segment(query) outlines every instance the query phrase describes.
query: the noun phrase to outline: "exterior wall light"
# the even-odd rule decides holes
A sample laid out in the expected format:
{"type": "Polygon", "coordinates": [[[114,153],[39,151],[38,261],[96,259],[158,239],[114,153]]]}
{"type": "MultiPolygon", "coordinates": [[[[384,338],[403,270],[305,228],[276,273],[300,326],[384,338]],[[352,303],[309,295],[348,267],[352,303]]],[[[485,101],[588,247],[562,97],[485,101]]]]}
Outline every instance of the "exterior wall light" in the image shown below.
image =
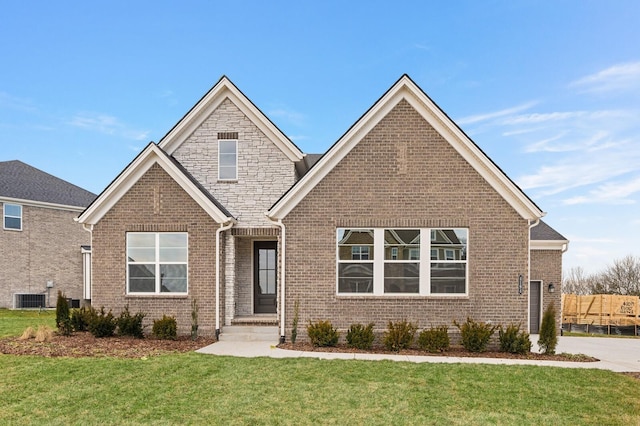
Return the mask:
{"type": "Polygon", "coordinates": [[[548,292],[550,293],[554,293],[555,291],[555,287],[553,283],[549,283],[548,288],[548,292]]]}

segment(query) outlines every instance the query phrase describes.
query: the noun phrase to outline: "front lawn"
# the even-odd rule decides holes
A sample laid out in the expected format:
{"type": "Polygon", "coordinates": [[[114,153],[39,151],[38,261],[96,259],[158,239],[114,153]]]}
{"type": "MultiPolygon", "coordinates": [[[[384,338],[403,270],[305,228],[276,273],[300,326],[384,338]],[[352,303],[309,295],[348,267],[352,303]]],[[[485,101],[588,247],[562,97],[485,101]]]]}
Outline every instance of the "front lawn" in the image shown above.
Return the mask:
{"type": "Polygon", "coordinates": [[[18,310],[0,309],[0,338],[10,336],[18,336],[29,326],[36,328],[40,325],[46,325],[55,330],[55,321],[56,315],[55,310],[41,310],[37,309],[29,310],[18,310]]]}

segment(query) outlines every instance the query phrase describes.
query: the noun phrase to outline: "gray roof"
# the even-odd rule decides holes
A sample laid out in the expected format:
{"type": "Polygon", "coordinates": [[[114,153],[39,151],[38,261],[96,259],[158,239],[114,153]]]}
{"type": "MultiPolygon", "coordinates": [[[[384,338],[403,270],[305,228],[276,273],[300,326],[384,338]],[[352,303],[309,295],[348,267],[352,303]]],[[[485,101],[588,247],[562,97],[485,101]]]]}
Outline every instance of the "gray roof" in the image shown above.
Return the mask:
{"type": "Polygon", "coordinates": [[[531,240],[538,240],[549,241],[553,240],[562,241],[567,240],[567,239],[548,225],[544,221],[540,220],[538,225],[532,228],[531,227],[530,236],[531,240]]]}
{"type": "Polygon", "coordinates": [[[86,190],[17,160],[0,162],[0,197],[4,197],[78,207],[86,207],[95,199],[96,195],[86,190]]]}

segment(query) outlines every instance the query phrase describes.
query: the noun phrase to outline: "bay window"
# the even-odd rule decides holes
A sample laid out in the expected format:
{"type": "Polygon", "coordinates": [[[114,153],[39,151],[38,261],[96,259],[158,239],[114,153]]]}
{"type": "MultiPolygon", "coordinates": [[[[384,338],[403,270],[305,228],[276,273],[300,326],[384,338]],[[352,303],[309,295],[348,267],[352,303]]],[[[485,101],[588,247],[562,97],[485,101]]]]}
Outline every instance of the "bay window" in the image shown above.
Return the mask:
{"type": "Polygon", "coordinates": [[[468,294],[467,271],[468,230],[459,228],[415,229],[361,229],[337,228],[337,294],[407,295],[464,295],[468,294]]]}
{"type": "Polygon", "coordinates": [[[186,294],[188,287],[188,240],[187,233],[168,233],[132,232],[127,234],[126,248],[127,254],[127,293],[140,294],[186,294]]]}

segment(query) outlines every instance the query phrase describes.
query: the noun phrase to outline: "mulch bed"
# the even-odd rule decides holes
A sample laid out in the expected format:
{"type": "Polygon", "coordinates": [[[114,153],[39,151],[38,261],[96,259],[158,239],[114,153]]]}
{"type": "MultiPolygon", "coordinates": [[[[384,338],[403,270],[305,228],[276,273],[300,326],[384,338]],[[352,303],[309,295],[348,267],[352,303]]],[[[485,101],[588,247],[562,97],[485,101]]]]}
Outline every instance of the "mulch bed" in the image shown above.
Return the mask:
{"type": "Polygon", "coordinates": [[[374,353],[425,356],[473,357],[486,358],[520,359],[531,360],[565,361],[582,362],[595,362],[600,360],[585,355],[557,354],[553,355],[534,353],[522,354],[514,354],[496,351],[489,351],[478,353],[470,352],[459,346],[452,346],[447,352],[442,352],[432,353],[416,349],[409,349],[396,352],[390,351],[381,346],[376,346],[369,351],[356,349],[340,344],[335,347],[315,347],[309,343],[285,343],[277,346],[282,349],[301,351],[320,352],[357,353],[374,353]]]}
{"type": "Polygon", "coordinates": [[[130,337],[120,337],[98,338],[87,332],[75,332],[70,336],[63,336],[55,334],[50,342],[37,342],[33,339],[21,340],[15,337],[0,339],[0,353],[18,355],[33,355],[47,357],[104,357],[141,358],[164,354],[190,352],[208,345],[214,343],[215,339],[199,337],[195,342],[190,337],[178,338],[178,340],[161,340],[148,337],[143,339],[138,339],[130,337]]]}

